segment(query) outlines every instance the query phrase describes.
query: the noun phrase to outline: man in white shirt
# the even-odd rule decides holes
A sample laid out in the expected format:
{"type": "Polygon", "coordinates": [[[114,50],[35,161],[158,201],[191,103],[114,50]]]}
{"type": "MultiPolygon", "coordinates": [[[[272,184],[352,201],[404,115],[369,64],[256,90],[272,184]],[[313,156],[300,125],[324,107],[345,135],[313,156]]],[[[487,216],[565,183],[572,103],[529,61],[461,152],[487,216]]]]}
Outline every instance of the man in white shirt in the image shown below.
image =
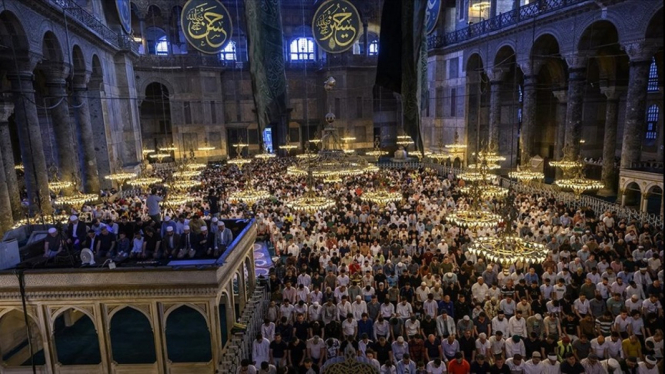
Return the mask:
{"type": "Polygon", "coordinates": [[[404,320],[408,319],[413,314],[413,310],[411,304],[407,303],[407,299],[403,299],[402,302],[398,303],[396,308],[396,312],[397,316],[398,317],[404,320]]]}
{"type": "Polygon", "coordinates": [[[321,315],[322,309],[318,301],[314,301],[310,307],[309,306],[307,314],[308,320],[309,322],[318,321],[322,320],[321,319],[321,315]]]}
{"type": "Polygon", "coordinates": [[[353,314],[349,313],[347,316],[347,318],[343,320],[342,325],[342,330],[345,337],[349,337],[350,336],[354,338],[355,339],[357,335],[357,331],[358,325],[357,320],[353,319],[353,314]]]}
{"type": "Polygon", "coordinates": [[[546,360],[541,361],[540,366],[542,370],[542,374],[561,374],[560,368],[560,364],[557,359],[557,355],[551,351],[548,355],[546,360]]]}
{"type": "Polygon", "coordinates": [[[474,302],[479,303],[484,302],[486,297],[488,293],[489,287],[484,283],[484,279],[479,276],[476,283],[474,283],[471,289],[472,293],[472,298],[474,302]]]}
{"type": "Polygon", "coordinates": [[[653,356],[650,355],[646,356],[644,361],[638,363],[638,374],[655,374],[659,373],[659,370],[657,365],[657,361],[653,356]]]}
{"type": "Polygon", "coordinates": [[[493,332],[500,331],[507,334],[508,330],[508,321],[505,317],[504,311],[500,310],[499,309],[497,316],[492,319],[492,330],[493,332]]]}
{"type": "MultiPolygon", "coordinates": [[[[525,362],[521,365],[523,369],[523,374],[541,374],[542,370],[541,365],[540,367],[541,361],[541,355],[539,351],[534,351],[531,356],[531,359],[525,362]]],[[[514,364],[514,358],[513,361],[514,364]]]]}
{"type": "Polygon", "coordinates": [[[356,298],[355,302],[352,303],[351,306],[353,317],[356,321],[360,320],[362,318],[362,314],[367,312],[367,308],[366,303],[359,294],[356,298]]]}
{"type": "Polygon", "coordinates": [[[511,317],[508,323],[508,328],[507,335],[511,336],[518,335],[525,339],[527,338],[526,319],[522,317],[522,310],[517,310],[515,316],[511,317]]]}
{"type": "Polygon", "coordinates": [[[594,352],[601,360],[609,358],[608,353],[608,346],[607,341],[602,334],[595,338],[590,341],[591,347],[591,352],[594,352]]]}
{"type": "Polygon", "coordinates": [[[256,339],[253,341],[252,348],[252,359],[254,360],[255,364],[259,365],[263,362],[269,362],[270,358],[269,351],[270,341],[266,338],[260,333],[256,335],[256,339]]]}

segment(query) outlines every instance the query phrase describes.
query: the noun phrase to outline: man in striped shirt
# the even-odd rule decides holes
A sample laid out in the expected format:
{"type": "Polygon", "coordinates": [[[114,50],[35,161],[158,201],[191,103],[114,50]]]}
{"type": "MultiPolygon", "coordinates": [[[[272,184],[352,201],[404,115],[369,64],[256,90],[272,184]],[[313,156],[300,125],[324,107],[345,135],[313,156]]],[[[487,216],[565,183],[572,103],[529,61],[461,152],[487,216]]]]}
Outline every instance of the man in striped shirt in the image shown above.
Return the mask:
{"type": "Polygon", "coordinates": [[[596,319],[595,323],[597,332],[602,335],[607,336],[611,333],[612,325],[614,324],[614,320],[612,317],[612,313],[608,310],[602,315],[596,319]]]}

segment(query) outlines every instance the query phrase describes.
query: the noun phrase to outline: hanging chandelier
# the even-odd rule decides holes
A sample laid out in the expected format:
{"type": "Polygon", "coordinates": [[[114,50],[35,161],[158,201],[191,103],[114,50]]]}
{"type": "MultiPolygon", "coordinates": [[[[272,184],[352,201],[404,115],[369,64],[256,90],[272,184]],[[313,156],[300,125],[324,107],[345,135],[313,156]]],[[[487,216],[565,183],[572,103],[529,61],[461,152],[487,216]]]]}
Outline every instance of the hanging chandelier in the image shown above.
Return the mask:
{"type": "Polygon", "coordinates": [[[22,163],[20,164],[18,164],[14,166],[14,169],[17,170],[24,171],[24,167],[22,163]]]}
{"type": "Polygon", "coordinates": [[[48,188],[54,192],[56,194],[57,194],[64,189],[71,187],[73,185],[71,182],[65,181],[54,181],[48,183],[48,188]]]}
{"type": "Polygon", "coordinates": [[[597,190],[604,188],[604,185],[601,181],[584,178],[583,176],[578,176],[580,177],[562,179],[555,181],[556,185],[564,189],[569,189],[573,191],[574,195],[578,198],[582,195],[581,194],[588,191],[597,190]]]}
{"type": "Polygon", "coordinates": [[[546,259],[548,251],[546,247],[542,244],[525,240],[521,238],[513,233],[506,233],[495,237],[477,237],[467,248],[468,251],[480,257],[483,257],[491,261],[498,262],[506,269],[516,262],[535,263],[542,263],[546,259]]]}
{"type": "Polygon", "coordinates": [[[401,135],[397,137],[396,145],[406,146],[414,144],[414,143],[410,136],[406,135],[401,135]]]}
{"type": "Polygon", "coordinates": [[[544,174],[539,172],[535,172],[527,170],[519,170],[508,173],[510,178],[519,180],[521,182],[529,182],[535,180],[540,180],[544,178],[544,174]]]}
{"type": "Polygon", "coordinates": [[[465,151],[467,149],[467,145],[459,142],[459,136],[457,130],[456,130],[454,134],[454,142],[451,144],[445,144],[444,147],[448,150],[454,153],[461,152],[465,151]]]}
{"type": "Polygon", "coordinates": [[[381,156],[387,155],[389,153],[380,150],[380,140],[378,136],[376,136],[374,142],[374,146],[373,150],[365,152],[366,157],[367,156],[375,157],[377,158],[381,156]]]}
{"type": "Polygon", "coordinates": [[[369,202],[383,207],[390,203],[395,203],[399,202],[403,199],[403,195],[398,192],[392,192],[385,189],[380,190],[363,192],[361,196],[361,200],[369,202]]]}
{"type": "MultiPolygon", "coordinates": [[[[482,197],[486,198],[490,198],[505,197],[510,192],[507,188],[491,185],[483,186],[480,192],[482,197]]],[[[461,193],[467,194],[471,194],[473,187],[469,186],[465,186],[460,188],[459,189],[461,193]]]]}
{"type": "Polygon", "coordinates": [[[498,226],[504,219],[498,214],[483,210],[471,209],[468,210],[464,209],[460,209],[447,215],[446,219],[459,226],[471,228],[486,228],[498,226]]]}
{"type": "Polygon", "coordinates": [[[80,193],[69,196],[65,196],[57,198],[54,202],[55,205],[64,206],[75,206],[82,205],[86,203],[95,201],[99,199],[99,195],[95,194],[83,194],[80,193]]]}
{"type": "Polygon", "coordinates": [[[151,153],[153,153],[156,151],[153,149],[143,149],[142,152],[143,155],[151,153]]]}
{"type": "Polygon", "coordinates": [[[202,182],[195,180],[177,180],[171,183],[165,184],[166,187],[172,188],[176,190],[186,190],[191,188],[200,186],[202,182]]]}
{"type": "Polygon", "coordinates": [[[189,194],[185,193],[176,193],[172,194],[168,194],[166,198],[162,202],[163,205],[173,207],[185,205],[191,202],[195,201],[195,198],[189,194]]]}
{"type": "Polygon", "coordinates": [[[207,165],[202,163],[190,163],[185,165],[186,168],[192,170],[198,170],[206,168],[207,165]]]}
{"type": "Polygon", "coordinates": [[[580,162],[574,161],[565,160],[561,160],[559,161],[550,161],[549,164],[550,166],[562,169],[563,171],[569,170],[583,166],[580,162]]]}
{"type": "Polygon", "coordinates": [[[199,176],[202,172],[199,170],[188,170],[184,171],[173,172],[173,177],[178,178],[191,178],[199,176]]]}
{"type": "Polygon", "coordinates": [[[326,197],[316,195],[313,190],[307,192],[299,198],[295,199],[285,204],[289,208],[299,212],[303,212],[314,213],[314,212],[326,210],[336,205],[335,201],[326,197]]]}
{"type": "Polygon", "coordinates": [[[173,146],[169,146],[167,147],[160,147],[159,150],[161,152],[167,152],[176,151],[177,149],[177,148],[173,146]]]}
{"type": "Polygon", "coordinates": [[[163,182],[161,178],[151,177],[141,177],[143,178],[138,178],[127,181],[127,184],[137,187],[145,187],[156,184],[163,182]]]}
{"type": "Polygon", "coordinates": [[[252,205],[258,201],[262,200],[269,199],[271,196],[269,192],[264,190],[258,190],[254,189],[250,184],[249,186],[242,190],[231,193],[229,197],[232,202],[243,202],[249,205],[252,205]]]}
{"type": "Polygon", "coordinates": [[[331,174],[323,178],[323,182],[326,183],[332,184],[336,183],[340,183],[343,181],[341,177],[339,175],[335,174],[331,174]]]}
{"type": "Polygon", "coordinates": [[[148,157],[155,159],[157,159],[160,164],[163,160],[163,159],[172,156],[168,153],[153,153],[148,155],[148,157]]]}

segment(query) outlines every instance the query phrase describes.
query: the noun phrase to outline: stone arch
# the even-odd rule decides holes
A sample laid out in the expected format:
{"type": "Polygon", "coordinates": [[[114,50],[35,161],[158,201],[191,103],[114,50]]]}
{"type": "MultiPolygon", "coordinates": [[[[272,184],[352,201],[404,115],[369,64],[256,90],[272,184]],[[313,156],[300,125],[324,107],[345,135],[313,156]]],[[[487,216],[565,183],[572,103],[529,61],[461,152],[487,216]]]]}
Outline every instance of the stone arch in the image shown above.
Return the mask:
{"type": "Polygon", "coordinates": [[[663,21],[662,23],[663,15],[663,9],[662,7],[656,11],[646,26],[644,33],[644,37],[648,39],[662,39],[663,35],[663,21]]]}
{"type": "Polygon", "coordinates": [[[72,48],[72,67],[75,74],[82,74],[87,70],[85,57],[80,46],[76,44],[72,48]]]}
{"type": "Polygon", "coordinates": [[[9,308],[0,313],[0,351],[2,354],[0,357],[0,365],[5,366],[21,366],[26,363],[30,364],[30,343],[32,346],[33,358],[35,365],[45,365],[45,356],[39,353],[43,350],[44,343],[43,338],[36,317],[28,312],[28,323],[30,326],[30,337],[28,337],[23,311],[17,308],[9,308]]]}
{"type": "Polygon", "coordinates": [[[180,303],[178,304],[172,305],[164,314],[164,320],[168,319],[170,313],[171,313],[175,310],[181,307],[188,307],[193,309],[200,313],[206,321],[206,324],[209,328],[210,324],[208,318],[205,312],[201,307],[194,304],[188,303],[180,303]]]}
{"type": "Polygon", "coordinates": [[[150,314],[143,310],[134,306],[130,305],[123,305],[125,306],[121,306],[114,309],[109,313],[107,317],[109,321],[112,320],[115,315],[120,311],[124,309],[129,308],[133,309],[143,314],[150,323],[151,327],[153,327],[153,322],[152,322],[150,314]]]}
{"type": "Polygon", "coordinates": [[[219,319],[220,341],[220,347],[224,348],[226,344],[230,339],[230,332],[234,322],[235,318],[234,309],[232,305],[232,299],[226,291],[222,291],[219,298],[217,303],[218,307],[219,319]]]}
{"type": "Polygon", "coordinates": [[[172,362],[209,362],[212,358],[212,350],[210,330],[210,325],[205,314],[198,307],[188,304],[180,304],[170,308],[168,312],[164,314],[167,358],[172,362]]]}
{"type": "Polygon", "coordinates": [[[156,76],[148,76],[143,78],[138,90],[139,101],[145,100],[145,93],[148,86],[153,83],[157,83],[161,84],[166,87],[169,93],[169,99],[173,99],[176,91],[174,85],[166,79],[156,76]]]}
{"type": "Polygon", "coordinates": [[[584,30],[581,34],[577,42],[575,51],[587,51],[596,50],[602,46],[608,45],[608,41],[616,43],[621,40],[619,30],[613,22],[609,20],[596,20],[585,26],[584,25],[584,30]]]}
{"type": "Polygon", "coordinates": [[[149,316],[143,311],[132,306],[123,306],[112,311],[109,315],[109,338],[110,342],[112,359],[119,364],[147,364],[156,362],[156,353],[152,322],[149,316]]]}
{"type": "Polygon", "coordinates": [[[635,181],[631,181],[626,184],[624,191],[624,196],[623,205],[634,206],[639,209],[641,204],[642,196],[643,192],[639,184],[635,181]]]}
{"type": "Polygon", "coordinates": [[[174,143],[171,110],[171,93],[166,86],[158,82],[153,82],[147,85],[142,93],[143,99],[140,105],[141,131],[142,138],[146,146],[153,149],[170,146],[174,143]]]}
{"type": "Polygon", "coordinates": [[[97,54],[93,54],[91,59],[92,63],[91,78],[90,76],[89,88],[96,91],[101,89],[103,92],[103,87],[104,75],[103,66],[100,59],[97,54]],[[95,85],[96,87],[91,86],[95,85]]]}
{"type": "Polygon", "coordinates": [[[50,63],[62,63],[64,59],[63,51],[60,43],[56,35],[52,31],[48,31],[43,35],[42,42],[42,55],[43,59],[50,63]]]}
{"type": "Polygon", "coordinates": [[[56,361],[63,365],[95,365],[102,363],[99,341],[98,331],[91,313],[83,309],[76,307],[63,307],[54,314],[52,318],[52,330],[51,330],[56,361]],[[70,311],[74,312],[70,314],[64,314],[70,311]],[[76,313],[82,313],[78,317],[76,313]]]}
{"type": "Polygon", "coordinates": [[[15,14],[7,10],[5,10],[0,13],[0,39],[3,45],[10,47],[8,53],[1,54],[6,57],[8,60],[12,58],[14,53],[18,55],[27,53],[30,49],[30,44],[27,35],[23,26],[15,14]]]}
{"type": "Polygon", "coordinates": [[[475,49],[470,52],[464,63],[464,70],[468,76],[469,69],[482,69],[484,66],[482,52],[475,49]]]}
{"type": "MultiPolygon", "coordinates": [[[[74,306],[65,306],[67,307],[62,307],[52,314],[51,321],[51,328],[53,328],[53,323],[61,314],[70,309],[80,312],[84,314],[90,318],[94,323],[95,320],[94,315],[89,311],[83,308],[78,307],[74,306]]],[[[94,329],[97,329],[96,325],[94,329]]]]}

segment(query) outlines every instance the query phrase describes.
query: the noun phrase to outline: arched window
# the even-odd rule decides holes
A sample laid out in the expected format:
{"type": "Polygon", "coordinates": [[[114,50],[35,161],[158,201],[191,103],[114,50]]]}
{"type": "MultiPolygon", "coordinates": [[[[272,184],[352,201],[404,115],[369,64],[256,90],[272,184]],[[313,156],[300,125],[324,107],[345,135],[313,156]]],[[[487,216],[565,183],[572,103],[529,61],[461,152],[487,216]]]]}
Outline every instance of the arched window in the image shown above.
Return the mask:
{"type": "Polygon", "coordinates": [[[163,36],[158,39],[156,44],[155,47],[155,51],[157,55],[167,55],[168,53],[168,44],[166,36],[163,36]]]}
{"type": "Polygon", "coordinates": [[[648,85],[648,92],[657,92],[658,90],[658,72],[655,57],[652,57],[652,61],[650,67],[648,85]]]}
{"type": "Polygon", "coordinates": [[[230,41],[221,51],[219,56],[220,60],[225,61],[236,61],[237,59],[236,48],[236,42],[234,41],[230,41]]]}
{"type": "Polygon", "coordinates": [[[657,129],[659,118],[659,107],[656,105],[652,105],[647,109],[646,128],[645,136],[646,144],[650,146],[654,145],[657,138],[657,129]]]}
{"type": "Polygon", "coordinates": [[[372,56],[377,55],[378,55],[379,48],[379,44],[377,39],[373,40],[369,43],[369,49],[368,54],[372,56]]]}
{"type": "Polygon", "coordinates": [[[314,61],[314,43],[311,39],[302,37],[293,40],[290,44],[289,52],[291,61],[314,61]]]}

